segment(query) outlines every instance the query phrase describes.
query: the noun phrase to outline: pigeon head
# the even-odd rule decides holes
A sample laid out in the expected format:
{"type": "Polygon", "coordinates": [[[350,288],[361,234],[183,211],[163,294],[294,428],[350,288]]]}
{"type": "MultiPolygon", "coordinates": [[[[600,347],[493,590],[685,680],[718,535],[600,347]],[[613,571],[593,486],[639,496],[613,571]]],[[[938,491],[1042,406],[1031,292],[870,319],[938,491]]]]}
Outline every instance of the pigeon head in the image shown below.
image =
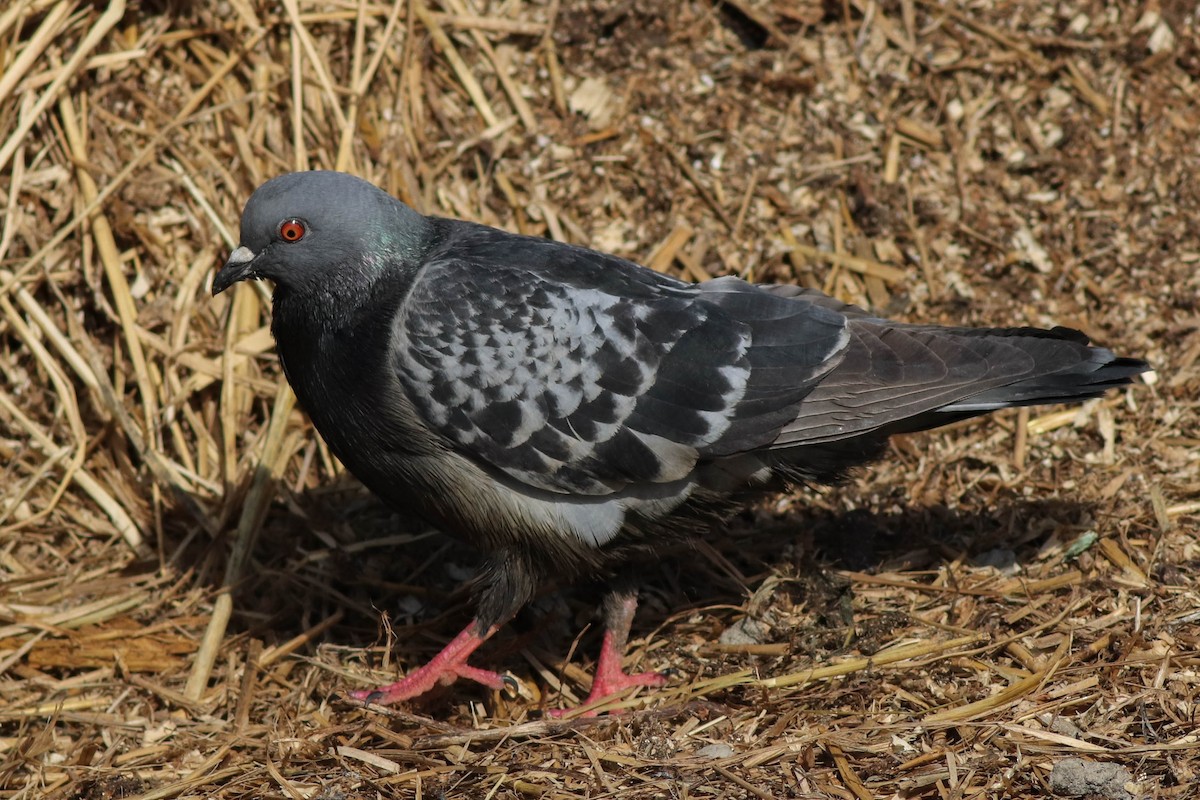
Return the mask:
{"type": "Polygon", "coordinates": [[[359,294],[390,266],[417,263],[426,246],[432,225],[426,218],[368,182],[348,174],[331,171],[286,173],[263,184],[252,194],[241,216],[240,243],[213,279],[214,295],[245,279],[271,279],[276,285],[276,292],[319,295],[323,298],[359,294]]]}

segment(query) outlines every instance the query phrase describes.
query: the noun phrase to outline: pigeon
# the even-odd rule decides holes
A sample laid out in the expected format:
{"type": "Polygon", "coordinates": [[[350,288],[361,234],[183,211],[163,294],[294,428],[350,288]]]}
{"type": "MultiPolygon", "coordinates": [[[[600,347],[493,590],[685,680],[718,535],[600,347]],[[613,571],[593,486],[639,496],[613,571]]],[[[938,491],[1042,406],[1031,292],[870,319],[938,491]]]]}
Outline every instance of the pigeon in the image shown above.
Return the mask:
{"type": "Polygon", "coordinates": [[[891,321],[813,290],[787,285],[755,285],[731,276],[692,284],[602,252],[459,220],[422,215],[370,183],[342,172],[311,171],[276,176],[251,194],[240,221],[240,243],[213,279],[213,295],[249,278],[273,281],[272,331],[286,378],[330,450],[373,494],[483,551],[472,621],[429,662],[391,685],[350,694],[361,702],[396,704],[462,677],[499,690],[506,684],[498,673],[468,664],[471,654],[526,604],[543,581],[596,580],[606,589],[602,615],[606,628],[586,708],[630,687],[663,685],[659,672],[626,673],[621,662],[638,598],[631,568],[663,548],[701,535],[747,491],[831,483],[883,454],[889,435],[928,429],[1012,406],[1077,402],[1127,384],[1148,364],[1090,345],[1086,336],[1072,329],[942,327],[891,321]]]}

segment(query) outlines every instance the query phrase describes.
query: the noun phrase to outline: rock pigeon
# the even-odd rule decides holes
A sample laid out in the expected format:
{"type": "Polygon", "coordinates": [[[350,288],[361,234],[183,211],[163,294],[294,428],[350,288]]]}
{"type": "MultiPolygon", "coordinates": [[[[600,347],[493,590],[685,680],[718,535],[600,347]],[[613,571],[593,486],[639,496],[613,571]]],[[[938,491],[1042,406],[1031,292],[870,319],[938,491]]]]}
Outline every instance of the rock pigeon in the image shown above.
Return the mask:
{"type": "Polygon", "coordinates": [[[278,176],[254,191],[241,217],[240,242],[213,281],[214,295],[247,278],[274,281],[272,331],[287,380],[331,450],[370,490],[395,507],[414,512],[487,554],[477,582],[475,619],[435,657],[394,684],[352,694],[359,700],[386,704],[408,699],[460,677],[501,689],[499,674],[469,665],[468,657],[527,603],[542,580],[595,579],[610,587],[602,608],[606,629],[587,706],[628,687],[662,685],[659,673],[625,674],[621,660],[637,600],[626,567],[669,543],[700,534],[734,491],[831,482],[881,454],[889,435],[927,429],[1010,406],[1081,401],[1126,384],[1148,365],[1092,345],[1072,329],[938,327],[890,321],[812,290],[783,285],[756,285],[728,276],[693,285],[602,252],[461,221],[422,215],[368,182],[343,173],[315,170],[278,176]]]}

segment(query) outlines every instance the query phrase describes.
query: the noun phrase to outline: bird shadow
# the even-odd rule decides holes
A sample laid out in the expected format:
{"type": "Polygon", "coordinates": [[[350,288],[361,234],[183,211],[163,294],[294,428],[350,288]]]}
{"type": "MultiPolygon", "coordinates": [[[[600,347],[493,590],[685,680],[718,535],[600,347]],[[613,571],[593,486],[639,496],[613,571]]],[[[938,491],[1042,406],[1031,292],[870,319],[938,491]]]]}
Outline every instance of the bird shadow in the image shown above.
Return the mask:
{"type": "Polygon", "coordinates": [[[846,509],[803,507],[780,514],[765,513],[761,508],[744,512],[686,551],[678,552],[642,573],[642,617],[634,632],[656,628],[664,618],[717,606],[722,630],[753,612],[761,601],[760,590],[787,594],[792,607],[806,606],[815,637],[826,631],[844,647],[847,640],[843,633],[857,624],[851,611],[852,589],[848,573],[928,573],[956,563],[993,568],[1005,574],[1017,574],[1021,564],[1033,560],[1050,542],[1070,542],[1095,524],[1090,505],[1063,499],[1030,500],[1013,494],[986,508],[964,509],[936,505],[846,509]]]}
{"type": "MultiPolygon", "coordinates": [[[[711,529],[707,535],[630,568],[630,579],[641,587],[642,603],[632,635],[637,638],[701,609],[715,621],[708,627],[715,635],[745,617],[757,591],[774,576],[793,605],[803,603],[810,611],[813,654],[827,651],[854,622],[845,572],[928,571],[959,560],[1006,568],[1032,557],[1052,537],[1068,541],[1091,525],[1089,506],[1066,499],[1030,500],[1013,493],[984,508],[963,510],[939,505],[840,510],[838,489],[823,497],[825,509],[796,503],[785,513],[774,513],[761,501],[711,529]]],[[[414,517],[392,511],[350,478],[296,493],[279,486],[235,591],[230,632],[277,644],[311,631],[324,620],[338,620],[319,638],[341,663],[367,659],[376,667],[389,650],[409,665],[425,661],[460,630],[473,614],[469,585],[480,555],[414,517]]],[[[598,648],[599,626],[593,623],[603,587],[587,585],[549,587],[479,655],[481,665],[529,674],[522,650],[562,657],[575,644],[580,660],[589,661],[598,648]]],[[[235,547],[228,536],[183,548],[178,561],[195,567],[202,581],[219,586],[225,573],[223,560],[235,547]]]]}

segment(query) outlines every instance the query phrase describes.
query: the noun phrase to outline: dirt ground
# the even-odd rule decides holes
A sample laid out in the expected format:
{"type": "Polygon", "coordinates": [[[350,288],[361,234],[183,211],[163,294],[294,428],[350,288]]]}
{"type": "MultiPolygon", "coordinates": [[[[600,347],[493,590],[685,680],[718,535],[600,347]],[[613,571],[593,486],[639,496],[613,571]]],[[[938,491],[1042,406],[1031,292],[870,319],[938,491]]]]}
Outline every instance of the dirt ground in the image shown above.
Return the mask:
{"type": "Polygon", "coordinates": [[[0,798],[773,798],[1194,797],[1199,776],[1200,436],[1200,19],[1192,2],[841,0],[259,2],[9,0],[0,14],[0,798]],[[885,460],[840,487],[760,499],[694,547],[648,566],[628,664],[669,671],[670,686],[619,701],[623,714],[554,722],[543,713],[585,697],[599,642],[590,587],[552,587],[479,654],[479,664],[510,672],[520,689],[511,696],[460,683],[393,710],[356,708],[343,692],[388,680],[432,655],[467,620],[474,553],[375,502],[335,463],[283,386],[269,331],[269,287],[251,285],[212,299],[210,277],[236,242],[240,207],[259,182],[289,169],[342,168],[371,179],[419,209],[597,247],[694,280],[724,275],[802,283],[905,320],[987,325],[1067,325],[1156,368],[1142,384],[1079,408],[1033,408],[896,440],[885,460]]]}

